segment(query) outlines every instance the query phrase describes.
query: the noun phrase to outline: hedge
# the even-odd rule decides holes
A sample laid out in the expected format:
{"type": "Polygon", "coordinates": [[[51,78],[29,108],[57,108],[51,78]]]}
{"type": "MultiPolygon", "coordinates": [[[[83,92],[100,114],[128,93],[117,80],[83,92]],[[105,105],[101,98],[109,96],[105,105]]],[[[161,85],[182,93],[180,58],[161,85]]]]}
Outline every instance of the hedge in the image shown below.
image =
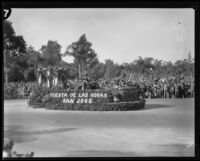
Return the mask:
{"type": "Polygon", "coordinates": [[[10,83],[6,85],[4,85],[4,99],[21,99],[25,97],[21,94],[20,94],[19,90],[20,90],[18,86],[14,83],[10,83]]]}

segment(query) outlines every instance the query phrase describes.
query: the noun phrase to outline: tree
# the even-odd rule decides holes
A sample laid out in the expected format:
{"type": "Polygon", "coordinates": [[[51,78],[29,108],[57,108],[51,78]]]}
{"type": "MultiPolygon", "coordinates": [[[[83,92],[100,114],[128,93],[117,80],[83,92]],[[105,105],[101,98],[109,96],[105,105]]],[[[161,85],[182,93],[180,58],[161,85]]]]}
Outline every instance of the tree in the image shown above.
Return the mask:
{"type": "Polygon", "coordinates": [[[126,77],[130,76],[131,72],[131,68],[129,63],[123,63],[121,67],[121,77],[123,73],[123,76],[127,76],[126,77]]]}
{"type": "MultiPolygon", "coordinates": [[[[10,21],[5,20],[3,23],[4,31],[4,66],[5,84],[9,83],[8,82],[8,73],[12,73],[8,71],[13,71],[12,69],[16,67],[17,66],[19,61],[20,61],[19,58],[24,57],[26,53],[26,43],[22,36],[18,35],[16,35],[14,30],[10,21]]],[[[17,73],[16,71],[15,74],[17,73]]],[[[17,69],[19,69],[18,67],[17,69]]]]}
{"type": "Polygon", "coordinates": [[[46,67],[49,66],[54,66],[62,60],[61,57],[61,45],[58,44],[57,41],[48,40],[47,45],[42,45],[42,46],[40,50],[40,59],[41,65],[46,67]]]}
{"type": "Polygon", "coordinates": [[[65,51],[64,56],[69,55],[74,57],[74,63],[78,65],[79,74],[79,78],[82,79],[84,70],[86,67],[91,68],[91,67],[97,60],[97,55],[94,50],[94,49],[91,48],[92,44],[92,43],[87,41],[86,36],[84,33],[79,39],[77,42],[73,42],[72,44],[68,46],[66,52],[65,51]]]}
{"type": "Polygon", "coordinates": [[[62,80],[63,82],[67,82],[68,79],[73,79],[77,77],[78,77],[78,70],[77,66],[73,63],[69,63],[65,62],[63,60],[58,64],[56,66],[58,69],[58,76],[59,80],[62,80]]]}
{"type": "Polygon", "coordinates": [[[91,74],[92,78],[97,79],[103,78],[105,73],[106,67],[104,63],[99,63],[93,68],[92,69],[91,74]]]}
{"type": "Polygon", "coordinates": [[[35,51],[33,47],[31,46],[30,45],[27,49],[26,62],[28,67],[26,68],[24,68],[24,74],[25,80],[27,80],[32,81],[37,80],[37,70],[40,62],[38,61],[40,61],[40,57],[39,52],[35,51]]]}
{"type": "Polygon", "coordinates": [[[191,57],[191,53],[190,50],[187,56],[187,61],[190,65],[193,61],[192,56],[191,57]]]}
{"type": "Polygon", "coordinates": [[[12,23],[9,21],[5,20],[3,23],[4,27],[4,39],[7,39],[11,41],[10,39],[15,36],[15,32],[12,26],[12,23]]]}
{"type": "Polygon", "coordinates": [[[106,60],[105,61],[105,69],[104,78],[106,79],[110,79],[120,76],[121,72],[121,69],[119,65],[115,64],[114,63],[112,60],[108,59],[106,60]]]}
{"type": "MultiPolygon", "coordinates": [[[[13,67],[16,67],[15,70],[18,69],[18,73],[22,73],[20,74],[24,77],[23,80],[28,81],[26,80],[32,81],[36,80],[37,74],[37,69],[39,61],[39,56],[38,52],[37,52],[33,49],[34,48],[30,46],[30,47],[27,48],[26,53],[26,54],[19,56],[17,58],[13,67]]],[[[11,74],[14,75],[16,74],[11,74]]]]}
{"type": "Polygon", "coordinates": [[[136,60],[136,66],[138,67],[138,71],[141,73],[144,73],[145,71],[145,63],[142,57],[138,56],[140,57],[136,60]]]}
{"type": "Polygon", "coordinates": [[[112,77],[112,73],[114,64],[112,60],[108,59],[106,61],[105,59],[106,70],[105,71],[104,78],[107,79],[111,79],[112,77]]]}
{"type": "Polygon", "coordinates": [[[16,67],[11,68],[8,73],[8,82],[15,82],[24,81],[24,77],[20,70],[20,67],[18,66],[14,66],[16,67]]]}
{"type": "Polygon", "coordinates": [[[185,60],[178,60],[175,62],[174,69],[176,74],[179,74],[190,75],[194,73],[194,63],[189,63],[187,59],[183,59],[185,60]]]}

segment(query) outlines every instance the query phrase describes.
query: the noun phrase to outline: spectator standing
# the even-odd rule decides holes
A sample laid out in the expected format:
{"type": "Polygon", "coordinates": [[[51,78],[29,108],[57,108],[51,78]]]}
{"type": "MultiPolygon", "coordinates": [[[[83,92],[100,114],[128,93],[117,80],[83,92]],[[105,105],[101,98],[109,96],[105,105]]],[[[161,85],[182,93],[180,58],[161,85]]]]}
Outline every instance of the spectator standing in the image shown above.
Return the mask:
{"type": "Polygon", "coordinates": [[[182,87],[180,82],[178,85],[178,98],[182,98],[182,87]]]}
{"type": "Polygon", "coordinates": [[[164,84],[164,98],[167,98],[168,96],[168,92],[167,94],[168,90],[168,86],[166,82],[164,84]]]}
{"type": "Polygon", "coordinates": [[[175,96],[175,98],[178,98],[178,84],[176,83],[174,83],[175,96]]]}
{"type": "Polygon", "coordinates": [[[175,88],[173,84],[171,84],[170,89],[171,98],[175,98],[175,88]]]}

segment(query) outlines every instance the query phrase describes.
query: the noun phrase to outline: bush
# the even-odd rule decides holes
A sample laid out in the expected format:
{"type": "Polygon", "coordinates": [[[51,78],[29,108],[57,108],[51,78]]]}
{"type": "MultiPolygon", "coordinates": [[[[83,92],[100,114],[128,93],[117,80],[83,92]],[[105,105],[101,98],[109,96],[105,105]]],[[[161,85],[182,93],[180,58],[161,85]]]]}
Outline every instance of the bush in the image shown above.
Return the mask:
{"type": "Polygon", "coordinates": [[[24,96],[19,95],[19,93],[18,86],[14,83],[10,83],[6,85],[4,85],[4,99],[14,99],[21,98],[24,96]]]}
{"type": "Polygon", "coordinates": [[[31,83],[29,82],[25,83],[19,82],[14,82],[6,84],[4,86],[4,99],[23,99],[28,97],[26,95],[28,94],[29,97],[29,93],[26,88],[25,90],[24,87],[28,87],[30,92],[31,92],[31,88],[32,90],[31,86],[33,85],[32,81],[31,83]]]}

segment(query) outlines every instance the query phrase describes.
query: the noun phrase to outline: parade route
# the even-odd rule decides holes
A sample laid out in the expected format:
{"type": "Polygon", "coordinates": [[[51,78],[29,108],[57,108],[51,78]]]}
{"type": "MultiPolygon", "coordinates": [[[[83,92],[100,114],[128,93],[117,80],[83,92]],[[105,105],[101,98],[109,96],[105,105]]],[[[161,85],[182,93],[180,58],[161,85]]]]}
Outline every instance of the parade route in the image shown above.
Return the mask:
{"type": "Polygon", "coordinates": [[[33,109],[27,105],[27,100],[4,100],[4,133],[5,137],[10,137],[14,139],[14,148],[12,149],[20,153],[26,153],[32,151],[35,153],[34,157],[126,157],[171,156],[194,156],[194,98],[187,98],[185,99],[148,99],[144,110],[132,111],[62,111],[39,109],[33,109]]]}

